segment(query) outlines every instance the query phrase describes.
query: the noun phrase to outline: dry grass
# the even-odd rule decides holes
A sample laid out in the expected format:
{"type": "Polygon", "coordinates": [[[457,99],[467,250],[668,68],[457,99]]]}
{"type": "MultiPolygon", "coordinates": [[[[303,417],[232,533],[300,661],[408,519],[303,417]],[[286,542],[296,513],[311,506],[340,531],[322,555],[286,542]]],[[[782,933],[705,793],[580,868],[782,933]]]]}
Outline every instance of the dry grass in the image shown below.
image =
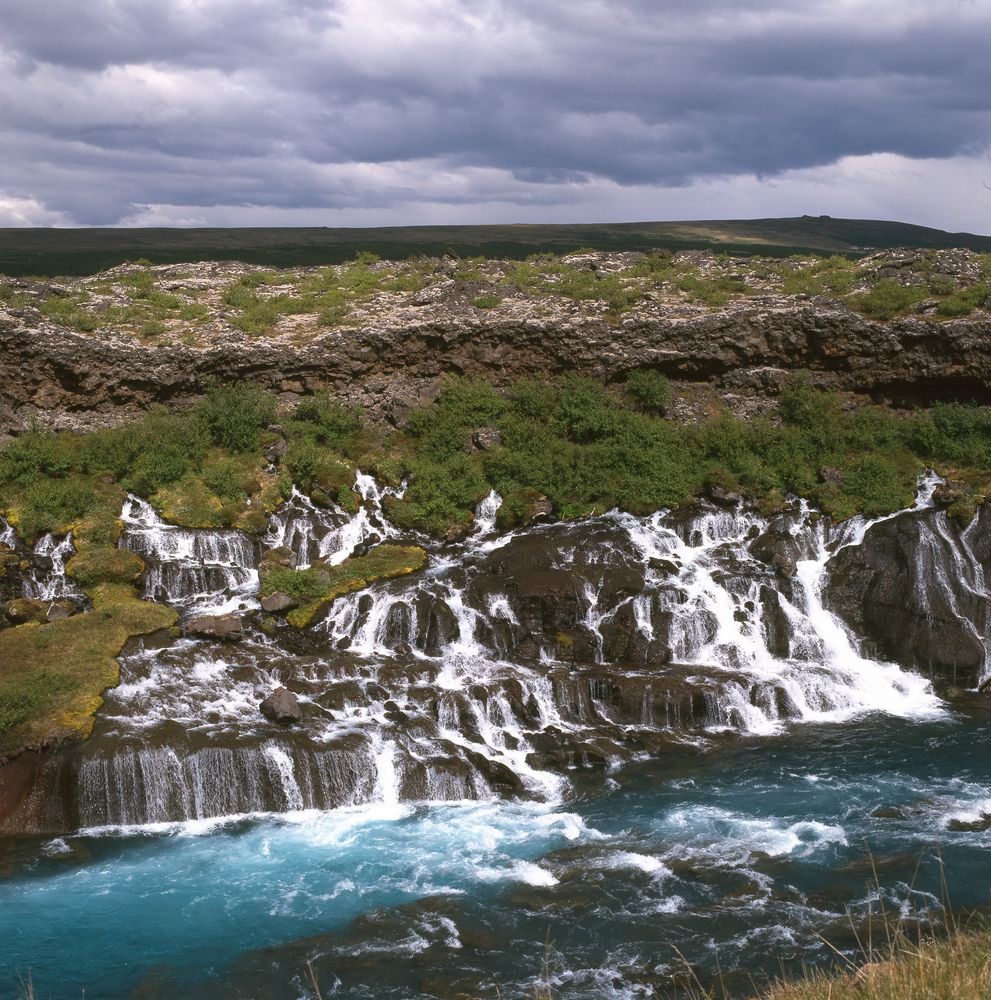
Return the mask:
{"type": "Polygon", "coordinates": [[[974,1000],[991,997],[991,935],[985,931],[956,931],[946,941],[927,936],[914,940],[906,934],[900,934],[874,959],[844,973],[831,975],[820,971],[808,971],[802,979],[778,982],[760,995],[763,1000],[974,1000]]]}

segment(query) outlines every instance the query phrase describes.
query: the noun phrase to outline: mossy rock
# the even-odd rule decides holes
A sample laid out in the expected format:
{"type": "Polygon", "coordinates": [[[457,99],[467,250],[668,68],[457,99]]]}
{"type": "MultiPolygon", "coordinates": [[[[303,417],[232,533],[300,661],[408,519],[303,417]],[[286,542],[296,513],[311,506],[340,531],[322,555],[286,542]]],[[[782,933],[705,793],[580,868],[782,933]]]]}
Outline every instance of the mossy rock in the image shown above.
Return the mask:
{"type": "Polygon", "coordinates": [[[6,615],[12,621],[26,623],[30,622],[43,623],[47,621],[49,605],[47,601],[31,598],[19,598],[10,601],[6,606],[6,615]]]}
{"type": "Polygon", "coordinates": [[[202,479],[194,476],[187,476],[175,485],[159,491],[150,498],[151,504],[160,511],[163,518],[169,523],[193,529],[209,529],[225,527],[225,503],[208,489],[202,479]]]}
{"type": "Polygon", "coordinates": [[[77,616],[42,624],[25,624],[0,632],[0,758],[0,763],[25,749],[47,747],[63,741],[88,738],[105,690],[119,683],[119,667],[115,659],[129,638],[172,626],[177,618],[175,610],[136,598],[131,588],[120,584],[102,584],[92,589],[93,609],[77,616]]]}
{"type": "Polygon", "coordinates": [[[295,627],[304,628],[311,624],[321,609],[340,596],[364,589],[376,581],[391,579],[418,571],[427,564],[427,552],[418,546],[402,546],[385,544],[376,547],[365,555],[351,558],[336,566],[319,563],[304,570],[293,570],[283,566],[261,567],[261,596],[267,596],[277,591],[283,592],[300,602],[300,606],[288,614],[288,622],[295,627]]]}
{"type": "Polygon", "coordinates": [[[69,561],[66,566],[66,573],[84,589],[104,583],[134,584],[138,581],[145,567],[142,559],[130,550],[97,545],[84,545],[69,561]]]}

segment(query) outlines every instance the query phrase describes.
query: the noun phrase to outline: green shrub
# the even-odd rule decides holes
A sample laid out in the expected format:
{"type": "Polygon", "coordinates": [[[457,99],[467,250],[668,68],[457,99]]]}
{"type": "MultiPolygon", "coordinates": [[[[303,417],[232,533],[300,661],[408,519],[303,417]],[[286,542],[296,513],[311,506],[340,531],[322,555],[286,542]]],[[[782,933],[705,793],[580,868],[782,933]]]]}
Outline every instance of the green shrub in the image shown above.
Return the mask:
{"type": "Polygon", "coordinates": [[[470,303],[476,308],[483,309],[490,309],[498,307],[502,301],[500,296],[493,294],[485,294],[474,297],[470,303]]]}
{"type": "Polygon", "coordinates": [[[646,411],[659,415],[663,415],[670,404],[671,392],[667,378],[661,373],[652,369],[637,369],[628,374],[626,380],[627,391],[634,400],[646,411]]]}
{"type": "Polygon", "coordinates": [[[853,306],[866,316],[876,319],[890,319],[908,310],[918,302],[927,297],[928,289],[924,287],[907,286],[891,279],[883,279],[868,291],[854,296],[850,300],[853,306]]]}
{"type": "Polygon", "coordinates": [[[271,422],[275,413],[275,400],[272,395],[256,386],[246,385],[232,385],[214,387],[199,405],[199,409],[214,443],[235,452],[249,452],[257,446],[259,431],[271,422]]]}
{"type": "Polygon", "coordinates": [[[71,435],[58,435],[35,425],[0,451],[0,481],[28,485],[46,477],[64,478],[75,466],[75,457],[71,435]]]}
{"type": "Polygon", "coordinates": [[[847,258],[837,255],[828,258],[816,260],[812,263],[798,269],[786,268],[782,270],[783,291],[787,294],[821,295],[826,293],[841,294],[848,293],[854,285],[857,273],[854,263],[847,258]]]}
{"type": "Polygon", "coordinates": [[[336,449],[345,451],[351,447],[361,430],[361,415],[359,411],[343,404],[325,391],[305,398],[298,403],[295,412],[295,420],[307,425],[303,429],[313,435],[316,441],[336,449]]]}
{"type": "Polygon", "coordinates": [[[977,308],[987,308],[991,303],[991,284],[980,283],[961,290],[951,295],[938,304],[937,311],[940,315],[951,317],[967,315],[977,308]]]}
{"type": "Polygon", "coordinates": [[[221,499],[231,501],[244,499],[248,493],[245,483],[245,478],[242,466],[232,458],[222,458],[213,461],[203,466],[201,475],[204,483],[211,492],[221,499]]]}
{"type": "Polygon", "coordinates": [[[82,483],[76,480],[40,479],[31,484],[24,493],[24,507],[19,526],[23,537],[31,538],[43,533],[58,531],[79,518],[88,510],[93,500],[92,492],[82,483]]]}

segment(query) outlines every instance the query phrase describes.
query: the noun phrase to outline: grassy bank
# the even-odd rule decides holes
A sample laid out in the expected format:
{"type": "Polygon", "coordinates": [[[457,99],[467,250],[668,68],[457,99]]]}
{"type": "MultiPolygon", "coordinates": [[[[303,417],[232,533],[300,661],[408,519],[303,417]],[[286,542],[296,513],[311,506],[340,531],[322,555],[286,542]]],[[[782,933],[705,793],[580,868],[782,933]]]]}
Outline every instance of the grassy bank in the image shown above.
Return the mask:
{"type": "Polygon", "coordinates": [[[100,584],[92,589],[93,610],[70,618],[41,625],[26,624],[0,632],[0,762],[27,747],[43,747],[67,739],[85,739],[92,729],[93,717],[102,702],[102,692],[119,683],[119,668],[115,658],[129,637],[169,627],[177,620],[174,610],[139,599],[128,585],[100,584]]]}
{"type": "Polygon", "coordinates": [[[928,937],[917,941],[901,934],[881,953],[866,963],[843,973],[810,972],[799,980],[779,982],[760,995],[762,1000],[966,1000],[991,997],[991,935],[987,931],[956,932],[943,942],[928,937]]]}

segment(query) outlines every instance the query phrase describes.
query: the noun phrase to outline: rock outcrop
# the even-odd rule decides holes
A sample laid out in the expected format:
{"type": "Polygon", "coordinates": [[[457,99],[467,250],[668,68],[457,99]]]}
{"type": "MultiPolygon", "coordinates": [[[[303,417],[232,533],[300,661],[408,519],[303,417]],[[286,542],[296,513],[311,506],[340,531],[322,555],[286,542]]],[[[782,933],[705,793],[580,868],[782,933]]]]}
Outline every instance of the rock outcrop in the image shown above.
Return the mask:
{"type": "Polygon", "coordinates": [[[302,717],[302,711],[297,696],[284,687],[279,687],[260,703],[260,711],[268,719],[280,725],[290,725],[300,721],[302,717]]]}
{"type": "Polygon", "coordinates": [[[904,513],[871,526],[861,545],[843,548],[832,561],[824,600],[856,634],[874,643],[879,654],[902,665],[930,674],[938,681],[971,688],[979,683],[991,636],[991,598],[984,583],[985,564],[991,571],[991,516],[985,507],[963,534],[939,509],[904,513]]]}
{"type": "MultiPolygon", "coordinates": [[[[818,385],[908,404],[938,398],[991,399],[991,316],[982,307],[964,317],[943,320],[936,312],[937,299],[921,301],[908,316],[888,321],[868,319],[839,297],[784,294],[780,284],[759,284],[722,305],[702,304],[667,286],[647,293],[618,315],[603,301],[518,290],[505,292],[496,309],[473,308],[469,285],[438,274],[434,285],[415,293],[380,293],[357,305],[342,325],[320,327],[315,316],[287,316],[264,334],[240,333],[220,304],[196,330],[170,325],[168,335],[151,342],[109,326],[91,334],[55,325],[34,308],[0,308],[0,428],[24,427],[35,417],[56,426],[89,426],[114,423],[155,403],[180,403],[202,393],[210,380],[257,382],[289,397],[326,387],[375,416],[400,424],[409,409],[432,399],[443,373],[482,375],[500,384],[525,376],[578,372],[608,381],[619,380],[636,367],[652,367],[679,381],[711,383],[727,400],[774,395],[792,370],[809,369],[818,385]]],[[[184,265],[185,281],[219,302],[221,289],[248,269],[245,265],[184,265]]],[[[636,255],[598,254],[595,266],[603,275],[636,255]]],[[[977,256],[964,251],[940,251],[962,258],[952,266],[967,269],[977,256]]],[[[712,256],[698,255],[693,267],[714,266],[712,256]]],[[[883,259],[861,271],[883,273],[883,259]]],[[[906,280],[920,277],[909,268],[898,271],[906,280]]]]}

